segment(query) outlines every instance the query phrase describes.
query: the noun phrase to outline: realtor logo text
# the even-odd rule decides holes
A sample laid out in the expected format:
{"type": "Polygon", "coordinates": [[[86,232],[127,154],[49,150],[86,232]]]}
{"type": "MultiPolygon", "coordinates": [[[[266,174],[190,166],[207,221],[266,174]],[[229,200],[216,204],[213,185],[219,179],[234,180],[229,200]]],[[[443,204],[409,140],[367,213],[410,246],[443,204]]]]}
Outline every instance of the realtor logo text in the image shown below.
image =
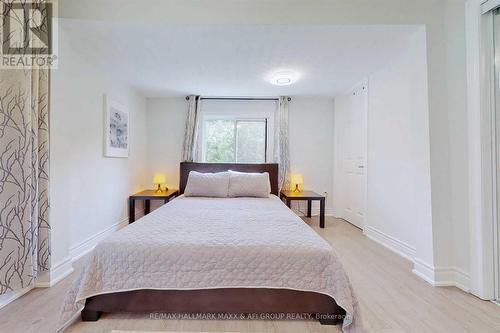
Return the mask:
{"type": "Polygon", "coordinates": [[[56,2],[52,1],[40,0],[27,1],[19,0],[1,0],[1,21],[2,25],[0,30],[2,43],[0,50],[0,68],[26,69],[29,68],[54,68],[57,63],[57,57],[55,53],[57,43],[56,32],[53,19],[56,12],[56,2]]]}

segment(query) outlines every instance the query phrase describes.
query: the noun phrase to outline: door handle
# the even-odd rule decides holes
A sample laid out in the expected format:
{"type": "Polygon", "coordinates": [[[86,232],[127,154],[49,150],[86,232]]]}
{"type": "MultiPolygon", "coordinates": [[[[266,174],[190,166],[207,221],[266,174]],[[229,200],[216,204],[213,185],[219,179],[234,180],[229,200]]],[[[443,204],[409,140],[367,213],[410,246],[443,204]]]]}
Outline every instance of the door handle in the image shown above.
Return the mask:
{"type": "Polygon", "coordinates": [[[364,167],[364,165],[359,165],[358,168],[363,169],[364,167]]]}

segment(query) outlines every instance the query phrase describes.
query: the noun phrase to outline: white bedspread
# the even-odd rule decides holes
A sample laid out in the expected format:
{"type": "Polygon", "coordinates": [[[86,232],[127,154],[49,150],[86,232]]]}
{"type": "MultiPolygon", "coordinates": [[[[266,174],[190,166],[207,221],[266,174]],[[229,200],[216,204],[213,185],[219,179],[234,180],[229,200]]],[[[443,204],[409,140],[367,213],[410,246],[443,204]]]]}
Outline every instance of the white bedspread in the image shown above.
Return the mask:
{"type": "Polygon", "coordinates": [[[84,308],[85,299],[94,295],[140,289],[201,289],[241,287],[266,288],[281,288],[322,293],[331,296],[348,314],[343,324],[344,331],[362,332],[355,299],[350,284],[339,259],[329,244],[292,212],[275,195],[268,198],[189,198],[181,196],[114,234],[97,246],[68,293],[62,312],[62,327],[71,320],[84,308]]]}

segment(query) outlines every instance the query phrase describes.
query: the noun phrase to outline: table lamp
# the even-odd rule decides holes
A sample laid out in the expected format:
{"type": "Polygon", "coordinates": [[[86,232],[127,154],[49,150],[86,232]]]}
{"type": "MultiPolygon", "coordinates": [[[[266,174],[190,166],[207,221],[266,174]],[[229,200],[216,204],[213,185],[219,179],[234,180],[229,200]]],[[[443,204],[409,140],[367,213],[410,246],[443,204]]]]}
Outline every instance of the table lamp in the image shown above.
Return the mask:
{"type": "MultiPolygon", "coordinates": [[[[162,184],[166,183],[166,176],[165,174],[160,172],[156,172],[155,174],[154,172],[153,183],[154,184],[158,186],[155,192],[157,193],[161,193],[162,192],[161,185],[162,184]]],[[[165,190],[168,191],[168,189],[166,186],[165,190]]]]}
{"type": "Polygon", "coordinates": [[[294,188],[293,192],[301,192],[301,190],[298,186],[303,184],[303,178],[301,174],[293,174],[291,178],[292,184],[296,185],[295,186],[295,190],[294,188]]]}

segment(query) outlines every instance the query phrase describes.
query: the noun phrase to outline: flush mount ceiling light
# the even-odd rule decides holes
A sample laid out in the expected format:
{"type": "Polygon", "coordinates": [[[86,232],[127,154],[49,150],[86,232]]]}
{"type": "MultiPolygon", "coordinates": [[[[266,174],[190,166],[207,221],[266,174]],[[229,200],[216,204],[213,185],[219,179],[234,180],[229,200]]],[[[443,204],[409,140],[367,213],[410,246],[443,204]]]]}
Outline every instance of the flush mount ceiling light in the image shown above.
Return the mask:
{"type": "Polygon", "coordinates": [[[273,85],[283,86],[292,84],[297,81],[298,76],[297,73],[295,73],[291,71],[279,71],[281,72],[277,72],[271,76],[270,83],[275,84],[273,85]]]}

